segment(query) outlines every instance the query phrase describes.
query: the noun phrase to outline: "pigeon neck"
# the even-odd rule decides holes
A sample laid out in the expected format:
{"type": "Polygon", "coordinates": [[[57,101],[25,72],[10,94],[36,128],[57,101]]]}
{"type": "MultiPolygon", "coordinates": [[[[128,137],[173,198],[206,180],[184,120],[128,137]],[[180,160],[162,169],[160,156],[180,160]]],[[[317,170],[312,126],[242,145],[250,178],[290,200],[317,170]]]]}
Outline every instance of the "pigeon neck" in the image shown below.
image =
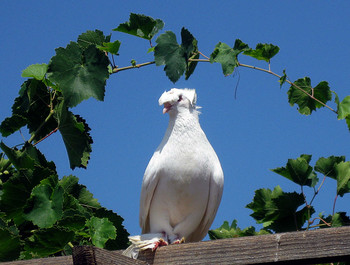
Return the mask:
{"type": "Polygon", "coordinates": [[[196,131],[197,128],[200,128],[199,121],[198,112],[195,110],[191,111],[185,112],[179,112],[174,115],[169,115],[169,118],[170,117],[167,131],[170,133],[170,132],[175,133],[179,132],[180,133],[186,131],[196,131]]]}

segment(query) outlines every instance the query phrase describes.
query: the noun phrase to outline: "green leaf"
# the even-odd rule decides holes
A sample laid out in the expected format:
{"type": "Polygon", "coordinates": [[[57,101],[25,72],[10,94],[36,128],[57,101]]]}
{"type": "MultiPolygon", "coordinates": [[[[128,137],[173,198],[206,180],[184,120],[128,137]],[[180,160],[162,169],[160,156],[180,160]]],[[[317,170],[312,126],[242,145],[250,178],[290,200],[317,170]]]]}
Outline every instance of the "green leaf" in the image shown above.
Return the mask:
{"type": "Polygon", "coordinates": [[[78,36],[78,40],[77,41],[81,48],[82,47],[84,49],[88,48],[91,45],[97,46],[101,46],[110,41],[110,34],[109,36],[105,36],[102,31],[98,30],[92,31],[90,30],[78,36]]]}
{"type": "Polygon", "coordinates": [[[70,163],[70,167],[73,169],[76,167],[81,167],[86,168],[89,158],[90,158],[92,139],[89,133],[90,129],[84,119],[77,115],[73,115],[68,109],[63,102],[59,105],[58,105],[55,111],[55,116],[58,122],[58,128],[61,134],[66,147],[70,163]]]}
{"type": "Polygon", "coordinates": [[[313,95],[313,97],[317,99],[326,104],[330,100],[332,99],[332,94],[329,87],[327,82],[325,81],[320,82],[316,87],[312,88],[311,81],[309,77],[305,77],[295,81],[294,84],[298,87],[302,89],[303,91],[299,89],[292,85],[288,91],[288,99],[291,106],[294,106],[296,103],[299,107],[298,111],[302,114],[309,115],[318,108],[324,107],[323,105],[312,98],[309,95],[313,95]]]}
{"type": "Polygon", "coordinates": [[[81,215],[75,214],[72,215],[63,217],[59,220],[58,220],[57,224],[59,227],[63,227],[66,229],[81,233],[80,232],[84,230],[86,219],[86,217],[81,215]]]}
{"type": "MultiPolygon", "coordinates": [[[[38,141],[52,131],[58,126],[56,122],[53,118],[48,119],[50,112],[50,106],[51,102],[50,97],[50,92],[44,83],[35,79],[29,79],[22,84],[20,92],[20,96],[16,98],[12,108],[13,116],[4,120],[0,126],[0,131],[7,136],[13,133],[25,125],[27,125],[30,134],[36,133],[34,140],[38,141]]],[[[57,98],[51,103],[53,104],[57,104],[57,98]]],[[[57,92],[58,96],[59,92],[57,92]]]]}
{"type": "Polygon", "coordinates": [[[182,43],[180,46],[177,42],[174,32],[168,31],[158,37],[156,41],[157,45],[154,49],[155,62],[157,66],[165,65],[164,70],[166,74],[171,81],[175,83],[183,74],[186,70],[185,77],[187,80],[196,68],[197,62],[189,61],[190,58],[193,59],[199,56],[198,52],[197,41],[190,32],[186,29],[182,27],[181,33],[182,43]]]}
{"type": "Polygon", "coordinates": [[[232,74],[234,70],[238,65],[238,55],[243,52],[248,50],[249,49],[248,45],[244,43],[241,40],[237,39],[236,40],[233,48],[224,43],[220,42],[216,45],[214,50],[210,57],[210,61],[211,63],[216,62],[221,64],[222,66],[223,74],[226,76],[232,74]]]}
{"type": "Polygon", "coordinates": [[[315,173],[309,163],[311,159],[311,155],[301,155],[299,158],[295,159],[288,159],[288,161],[286,165],[286,167],[283,167],[272,169],[272,171],[278,174],[283,176],[297,184],[304,186],[314,187],[318,181],[317,175],[315,173]]]}
{"type": "Polygon", "coordinates": [[[36,255],[38,257],[44,257],[58,253],[64,249],[68,242],[72,241],[74,237],[74,231],[69,231],[63,228],[55,227],[51,227],[53,228],[42,229],[35,231],[31,240],[25,246],[25,250],[36,255]]]}
{"type": "Polygon", "coordinates": [[[88,191],[86,187],[86,186],[83,185],[78,183],[79,179],[76,177],[71,175],[69,176],[64,176],[59,182],[64,191],[74,197],[82,204],[93,207],[100,207],[102,206],[98,203],[97,199],[93,198],[93,194],[88,191]]]}
{"type": "Polygon", "coordinates": [[[84,100],[93,97],[103,102],[106,82],[109,76],[108,68],[109,62],[108,57],[94,45],[89,45],[84,51],[76,42],[72,42],[65,48],[56,48],[56,56],[53,56],[49,65],[49,79],[56,83],[62,91],[66,103],[68,107],[74,107],[84,100]]]}
{"type": "MultiPolygon", "coordinates": [[[[314,208],[312,206],[308,207],[306,206],[301,209],[302,210],[297,211],[293,211],[293,209],[291,209],[289,213],[285,216],[281,216],[276,220],[272,222],[266,228],[274,230],[277,233],[296,231],[303,229],[303,226],[307,220],[309,220],[311,217],[315,212],[314,208]]],[[[290,199],[294,199],[294,197],[287,197],[288,201],[290,199]]],[[[283,204],[281,207],[284,208],[283,204]]],[[[301,193],[299,197],[301,198],[301,193]]]]}
{"type": "Polygon", "coordinates": [[[254,211],[251,215],[258,223],[262,223],[266,221],[264,220],[270,220],[266,217],[273,215],[271,216],[275,215],[275,208],[273,204],[272,203],[272,198],[276,198],[282,194],[283,193],[282,189],[278,186],[276,186],[272,192],[270,189],[260,189],[255,191],[255,195],[252,202],[246,206],[248,208],[254,211]]]}
{"type": "Polygon", "coordinates": [[[317,161],[315,166],[314,169],[319,172],[328,177],[335,179],[337,178],[335,170],[336,165],[340,163],[345,161],[345,156],[331,156],[327,158],[322,157],[317,161]]]}
{"type": "Polygon", "coordinates": [[[15,260],[19,257],[21,249],[20,237],[12,232],[8,229],[1,227],[0,228],[0,262],[11,261],[15,260]]]}
{"type": "Polygon", "coordinates": [[[53,189],[50,185],[42,184],[35,187],[32,192],[30,197],[24,210],[25,214],[25,218],[41,228],[47,228],[52,227],[54,223],[62,217],[63,197],[63,191],[62,186],[58,185],[53,189]]]}
{"type": "Polygon", "coordinates": [[[151,17],[139,14],[137,14],[131,13],[130,16],[129,21],[121,24],[118,27],[114,29],[113,30],[133,35],[142,38],[149,40],[150,40],[157,34],[159,30],[163,29],[164,25],[163,21],[159,19],[154,19],[151,17]]]}
{"type": "Polygon", "coordinates": [[[346,212],[336,212],[332,217],[331,224],[332,222],[332,227],[350,226],[350,220],[349,216],[346,215],[346,212]]]}
{"type": "Polygon", "coordinates": [[[345,193],[349,193],[350,191],[350,162],[339,162],[335,167],[336,176],[337,184],[337,195],[341,196],[342,197],[345,193]]]}
{"type": "Polygon", "coordinates": [[[269,234],[271,233],[267,230],[262,229],[258,233],[253,226],[248,227],[242,230],[237,225],[237,220],[233,220],[230,227],[229,222],[225,221],[224,221],[223,225],[218,228],[214,230],[209,230],[208,234],[211,240],[221,239],[228,238],[234,238],[238,237],[249,236],[265,234],[269,234]]]}
{"type": "Polygon", "coordinates": [[[115,250],[124,249],[128,247],[129,240],[128,238],[129,234],[122,224],[124,220],[122,217],[115,213],[110,210],[108,210],[102,207],[97,209],[94,213],[95,218],[96,217],[102,218],[106,218],[111,222],[112,222],[116,230],[117,237],[114,239],[109,239],[106,243],[104,248],[110,250],[115,250]]]}
{"type": "Polygon", "coordinates": [[[263,60],[267,62],[270,62],[270,59],[276,55],[279,51],[280,49],[279,47],[272,44],[264,44],[260,43],[256,45],[256,49],[255,50],[251,49],[244,51],[243,55],[244,54],[247,55],[259,60],[263,60]]]}
{"type": "Polygon", "coordinates": [[[6,137],[12,134],[27,124],[28,121],[27,118],[17,114],[13,114],[11,117],[7,118],[1,123],[0,127],[0,131],[3,137],[6,137]]]}
{"type": "Polygon", "coordinates": [[[336,102],[338,110],[337,111],[338,115],[338,119],[343,119],[350,115],[350,96],[345,97],[340,103],[338,96],[336,94],[336,102]]]}
{"type": "Polygon", "coordinates": [[[44,179],[52,174],[51,170],[35,166],[33,170],[21,170],[17,172],[7,181],[3,185],[3,192],[1,198],[1,211],[5,212],[8,218],[13,219],[16,225],[18,225],[23,223],[25,219],[24,213],[23,211],[28,199],[30,198],[31,192],[34,187],[40,183],[40,181],[44,179]]]}
{"type": "Polygon", "coordinates": [[[43,80],[45,77],[48,67],[48,65],[46,64],[34,64],[27,67],[27,68],[23,70],[21,76],[24,77],[28,77],[33,78],[39,80],[43,80]]]}
{"type": "Polygon", "coordinates": [[[253,210],[252,216],[258,223],[262,223],[265,228],[273,230],[277,232],[281,232],[297,230],[301,229],[306,220],[309,219],[310,215],[314,213],[313,208],[305,208],[299,211],[296,210],[305,203],[303,195],[295,192],[291,193],[284,193],[278,185],[272,192],[270,189],[260,189],[256,191],[253,201],[245,207],[253,210]]]}
{"type": "Polygon", "coordinates": [[[107,52],[115,55],[119,55],[118,53],[121,43],[121,42],[117,40],[118,41],[112,42],[104,42],[103,45],[98,45],[97,48],[105,52],[107,52]]]}
{"type": "Polygon", "coordinates": [[[86,226],[88,227],[91,238],[93,245],[102,248],[104,248],[106,242],[110,239],[115,239],[116,237],[116,230],[113,224],[107,218],[103,218],[93,217],[91,219],[86,222],[86,226]]]}
{"type": "Polygon", "coordinates": [[[20,150],[18,150],[15,148],[10,148],[7,146],[2,142],[1,141],[0,146],[0,147],[4,152],[7,156],[11,162],[18,170],[25,169],[34,169],[34,165],[50,168],[54,173],[55,171],[55,166],[53,162],[48,162],[43,154],[35,147],[33,145],[27,144],[20,150]]]}
{"type": "Polygon", "coordinates": [[[280,86],[281,89],[283,85],[286,81],[287,79],[287,77],[286,72],[284,68],[283,73],[283,74],[279,80],[280,86]]]}
{"type": "Polygon", "coordinates": [[[349,226],[350,224],[350,220],[349,216],[346,215],[346,212],[338,212],[333,215],[328,215],[326,218],[323,214],[319,214],[319,216],[322,220],[319,221],[320,228],[328,228],[329,226],[324,223],[324,221],[331,225],[333,227],[349,226]]]}
{"type": "Polygon", "coordinates": [[[182,41],[182,45],[180,45],[184,48],[185,54],[185,59],[187,64],[186,68],[185,77],[186,81],[191,76],[194,71],[196,67],[198,62],[196,61],[189,61],[189,59],[198,59],[199,57],[198,46],[198,42],[194,37],[187,29],[183,28],[182,27],[181,33],[182,41]]]}
{"type": "Polygon", "coordinates": [[[182,76],[187,67],[186,60],[183,47],[177,43],[176,37],[174,33],[170,31],[168,31],[159,36],[156,40],[157,45],[154,50],[155,62],[157,66],[165,65],[164,70],[169,79],[174,83],[182,76]]]}

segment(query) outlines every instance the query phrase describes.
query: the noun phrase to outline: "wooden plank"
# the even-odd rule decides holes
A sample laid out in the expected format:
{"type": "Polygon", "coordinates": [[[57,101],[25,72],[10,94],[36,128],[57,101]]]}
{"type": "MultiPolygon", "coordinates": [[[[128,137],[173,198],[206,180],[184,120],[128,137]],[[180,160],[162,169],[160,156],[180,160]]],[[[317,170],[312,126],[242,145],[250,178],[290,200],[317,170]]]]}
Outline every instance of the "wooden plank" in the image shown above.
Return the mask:
{"type": "Polygon", "coordinates": [[[149,251],[140,254],[139,259],[146,260],[152,265],[164,264],[239,264],[307,264],[343,261],[350,261],[350,227],[341,227],[339,228],[331,228],[309,231],[285,233],[228,239],[166,246],[158,249],[153,253],[149,251]]]}
{"type": "Polygon", "coordinates": [[[0,263],[6,265],[30,265],[34,264],[61,265],[78,265],[83,264],[98,265],[121,264],[131,265],[136,264],[152,264],[156,265],[165,264],[238,264],[308,264],[332,262],[345,261],[350,261],[350,226],[346,227],[321,229],[309,231],[285,233],[247,237],[192,243],[173,245],[159,248],[155,252],[149,251],[141,252],[138,260],[134,260],[121,255],[121,251],[110,251],[90,246],[81,246],[73,248],[73,256],[57,257],[0,263]]]}
{"type": "Polygon", "coordinates": [[[72,256],[62,256],[58,257],[44,258],[38,259],[24,260],[18,261],[4,262],[0,264],[2,265],[47,265],[73,265],[73,260],[72,256]]]}
{"type": "Polygon", "coordinates": [[[135,260],[128,257],[122,255],[120,251],[110,251],[91,246],[78,246],[73,248],[73,257],[74,265],[110,265],[114,264],[133,265],[146,265],[147,263],[143,261],[139,260],[135,260]]]}

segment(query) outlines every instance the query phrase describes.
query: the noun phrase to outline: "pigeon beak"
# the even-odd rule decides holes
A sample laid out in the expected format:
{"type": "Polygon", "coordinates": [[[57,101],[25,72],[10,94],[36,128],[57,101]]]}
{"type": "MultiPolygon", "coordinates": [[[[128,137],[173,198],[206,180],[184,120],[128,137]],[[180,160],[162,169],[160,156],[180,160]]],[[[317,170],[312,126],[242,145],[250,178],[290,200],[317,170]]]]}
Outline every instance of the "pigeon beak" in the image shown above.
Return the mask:
{"type": "Polygon", "coordinates": [[[170,103],[166,102],[165,104],[164,102],[163,114],[167,113],[169,110],[170,112],[170,110],[172,106],[170,103]]]}

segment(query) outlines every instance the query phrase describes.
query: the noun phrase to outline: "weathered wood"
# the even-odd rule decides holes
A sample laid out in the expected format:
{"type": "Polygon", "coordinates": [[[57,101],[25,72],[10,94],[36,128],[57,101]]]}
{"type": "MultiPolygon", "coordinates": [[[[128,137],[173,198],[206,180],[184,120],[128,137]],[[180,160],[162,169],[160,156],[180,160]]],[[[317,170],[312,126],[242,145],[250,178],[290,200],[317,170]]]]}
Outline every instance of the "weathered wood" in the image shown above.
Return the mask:
{"type": "Polygon", "coordinates": [[[91,246],[78,246],[73,248],[73,259],[74,265],[110,265],[114,264],[133,265],[146,265],[147,263],[139,260],[135,260],[122,255],[120,251],[110,251],[91,246]]]}
{"type": "Polygon", "coordinates": [[[73,248],[73,256],[47,258],[30,260],[0,263],[6,265],[31,265],[35,264],[60,265],[78,265],[82,264],[87,265],[98,265],[121,264],[132,265],[137,264],[152,264],[156,265],[165,264],[235,264],[310,264],[343,261],[350,261],[350,226],[346,227],[321,229],[309,231],[285,233],[228,239],[195,243],[179,244],[159,248],[155,252],[149,251],[141,252],[138,260],[134,260],[121,255],[121,251],[109,251],[90,246],[82,246],[73,248]]]}
{"type": "Polygon", "coordinates": [[[284,233],[269,235],[265,235],[250,237],[245,237],[212,241],[174,245],[159,248],[153,253],[148,251],[140,255],[140,259],[146,260],[151,264],[219,264],[309,264],[342,261],[350,261],[350,227],[320,229],[311,231],[284,233]],[[152,255],[154,254],[154,258],[152,263],[152,255]]]}
{"type": "Polygon", "coordinates": [[[5,262],[1,263],[1,265],[73,265],[73,260],[72,256],[61,256],[59,257],[43,258],[39,259],[23,260],[19,261],[5,262]]]}

